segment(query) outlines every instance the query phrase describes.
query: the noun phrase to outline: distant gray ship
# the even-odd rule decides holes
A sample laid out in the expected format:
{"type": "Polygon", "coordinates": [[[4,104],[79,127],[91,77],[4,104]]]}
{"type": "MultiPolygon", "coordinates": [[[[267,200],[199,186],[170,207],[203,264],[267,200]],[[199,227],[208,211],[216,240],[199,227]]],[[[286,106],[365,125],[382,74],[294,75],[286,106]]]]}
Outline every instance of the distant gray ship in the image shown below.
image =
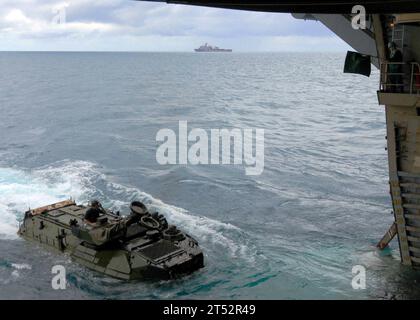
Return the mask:
{"type": "Polygon", "coordinates": [[[197,52],[232,52],[232,49],[223,49],[216,46],[211,46],[206,43],[205,44],[201,46],[197,49],[194,49],[196,53],[197,52]]]}

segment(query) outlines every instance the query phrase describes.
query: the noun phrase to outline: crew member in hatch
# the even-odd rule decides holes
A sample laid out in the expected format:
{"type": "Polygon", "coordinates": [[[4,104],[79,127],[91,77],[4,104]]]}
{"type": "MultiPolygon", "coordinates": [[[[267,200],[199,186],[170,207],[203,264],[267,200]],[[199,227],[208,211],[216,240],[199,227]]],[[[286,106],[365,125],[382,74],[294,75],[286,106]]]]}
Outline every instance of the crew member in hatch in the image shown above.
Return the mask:
{"type": "Polygon", "coordinates": [[[86,211],[84,218],[87,222],[92,223],[96,223],[101,213],[103,213],[102,205],[101,205],[99,201],[95,200],[94,199],[91,203],[91,207],[86,211]]]}

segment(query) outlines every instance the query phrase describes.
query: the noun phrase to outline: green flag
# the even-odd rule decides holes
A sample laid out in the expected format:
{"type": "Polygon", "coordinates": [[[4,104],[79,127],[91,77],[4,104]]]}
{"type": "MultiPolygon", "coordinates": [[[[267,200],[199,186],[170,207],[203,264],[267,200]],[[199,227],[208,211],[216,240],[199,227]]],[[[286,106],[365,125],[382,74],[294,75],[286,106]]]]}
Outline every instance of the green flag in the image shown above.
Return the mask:
{"type": "Polygon", "coordinates": [[[371,56],[369,55],[364,55],[357,52],[354,52],[348,51],[346,58],[344,69],[344,73],[352,73],[364,75],[368,77],[370,76],[371,72],[371,56]]]}

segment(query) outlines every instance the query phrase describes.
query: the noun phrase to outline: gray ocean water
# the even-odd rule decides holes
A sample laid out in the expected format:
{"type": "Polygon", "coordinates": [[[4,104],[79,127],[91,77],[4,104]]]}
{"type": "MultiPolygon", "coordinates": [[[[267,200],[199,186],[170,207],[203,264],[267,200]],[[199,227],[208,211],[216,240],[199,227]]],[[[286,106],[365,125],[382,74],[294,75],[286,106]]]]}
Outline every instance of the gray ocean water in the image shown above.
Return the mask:
{"type": "Polygon", "coordinates": [[[401,266],[396,242],[383,252],[378,252],[374,246],[393,221],[388,186],[384,109],[377,102],[378,71],[370,78],[342,73],[345,53],[208,54],[180,53],[0,53],[0,298],[57,299],[81,298],[86,299],[185,299],[222,298],[245,299],[320,299],[419,298],[419,274],[401,266]],[[71,262],[70,258],[17,238],[16,231],[24,210],[70,197],[85,204],[92,197],[100,199],[105,206],[123,210],[131,200],[140,199],[165,214],[169,220],[195,237],[204,249],[206,267],[198,272],[178,280],[128,283],[103,276],[71,262]],[[246,176],[243,166],[169,166],[160,166],[156,160],[156,133],[163,128],[177,129],[179,120],[187,120],[189,128],[261,128],[265,130],[265,170],[261,176],[246,176]],[[51,289],[51,267],[57,263],[67,268],[68,288],[62,292],[51,289]],[[366,290],[354,290],[351,285],[354,265],[366,266],[366,290]]]}

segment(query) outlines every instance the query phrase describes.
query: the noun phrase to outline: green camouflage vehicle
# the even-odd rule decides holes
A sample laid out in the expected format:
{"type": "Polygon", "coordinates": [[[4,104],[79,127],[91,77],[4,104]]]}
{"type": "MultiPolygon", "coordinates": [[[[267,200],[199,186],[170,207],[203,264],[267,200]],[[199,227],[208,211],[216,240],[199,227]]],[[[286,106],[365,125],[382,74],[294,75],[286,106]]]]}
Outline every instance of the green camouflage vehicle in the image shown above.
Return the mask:
{"type": "Polygon", "coordinates": [[[136,279],[170,279],[186,273],[190,273],[204,266],[203,254],[196,240],[187,234],[168,224],[164,216],[156,212],[151,214],[143,203],[137,201],[130,203],[131,214],[125,217],[104,208],[99,203],[99,213],[93,223],[86,220],[86,214],[93,206],[77,205],[72,199],[47,206],[27,211],[17,233],[26,239],[43,244],[69,254],[73,260],[91,269],[119,279],[129,280],[136,279]]]}

